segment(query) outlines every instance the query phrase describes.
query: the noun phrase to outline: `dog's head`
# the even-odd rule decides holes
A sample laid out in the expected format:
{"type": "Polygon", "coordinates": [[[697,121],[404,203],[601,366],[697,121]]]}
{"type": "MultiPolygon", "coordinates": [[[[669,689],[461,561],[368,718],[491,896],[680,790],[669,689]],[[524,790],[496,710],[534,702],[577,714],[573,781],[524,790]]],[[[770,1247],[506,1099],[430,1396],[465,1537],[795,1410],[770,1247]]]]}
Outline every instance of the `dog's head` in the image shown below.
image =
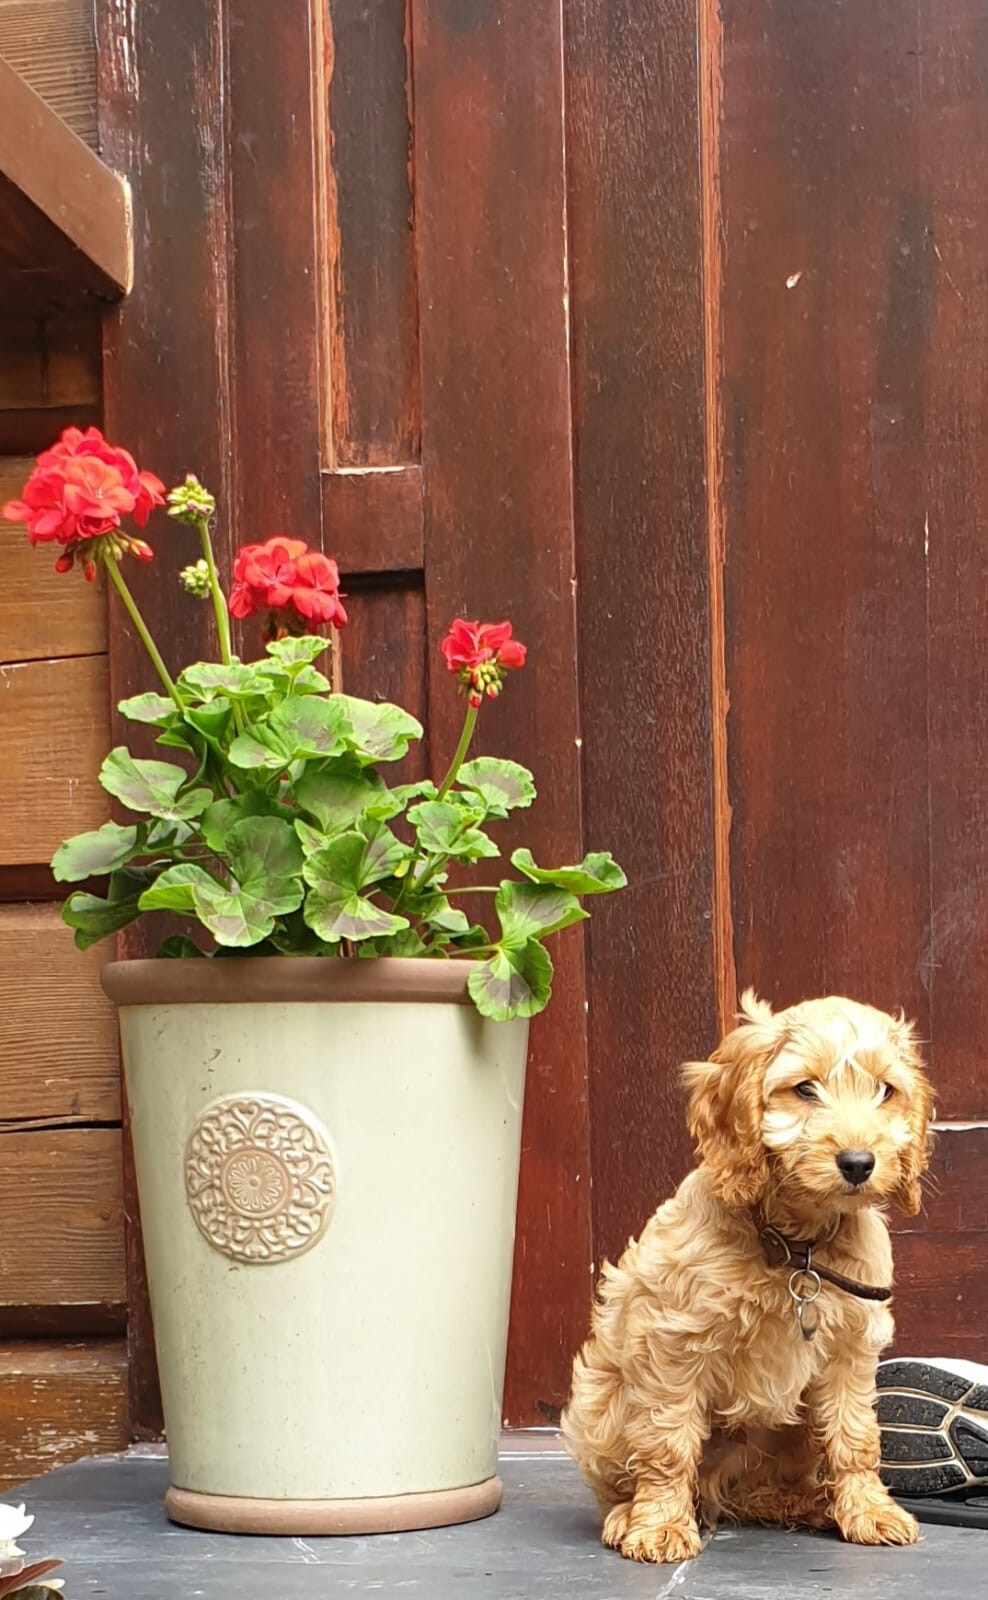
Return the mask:
{"type": "Polygon", "coordinates": [[[689,1089],[689,1127],[721,1197],[731,1205],[754,1205],[771,1188],[797,1205],[820,1212],[854,1210],[864,1204],[890,1202],[912,1216],[921,1205],[920,1178],[927,1165],[932,1097],[910,1023],[841,997],[809,1001],[776,1014],[749,990],[743,997],[739,1022],[708,1062],[688,1064],[684,1070],[689,1089]]]}

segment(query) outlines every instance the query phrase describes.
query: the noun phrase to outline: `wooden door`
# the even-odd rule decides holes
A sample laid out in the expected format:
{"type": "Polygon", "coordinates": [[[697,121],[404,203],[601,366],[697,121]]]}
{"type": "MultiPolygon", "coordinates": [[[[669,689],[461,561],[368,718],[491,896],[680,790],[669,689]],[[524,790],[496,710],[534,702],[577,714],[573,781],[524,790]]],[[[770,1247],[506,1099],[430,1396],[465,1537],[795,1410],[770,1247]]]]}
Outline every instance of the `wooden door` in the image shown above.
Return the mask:
{"type": "MultiPolygon", "coordinates": [[[[586,1318],[595,1261],[618,1250],[689,1164],[676,1067],[711,1046],[746,982],[780,1004],[836,988],[919,1016],[940,1097],[939,1190],[899,1242],[901,1344],[917,1348],[935,1295],[944,1350],[977,1347],[987,1215],[975,1174],[988,1152],[980,1030],[988,1002],[985,978],[984,539],[985,212],[977,156],[988,137],[988,99],[977,66],[988,26],[988,0],[817,5],[770,0],[151,0],[134,8],[97,0],[102,152],[134,181],[137,289],[109,331],[104,356],[108,425],[165,476],[198,469],[228,508],[224,546],[279,530],[304,536],[340,559],[353,600],[343,671],[355,691],[400,699],[429,723],[432,767],[451,750],[459,711],[436,648],[451,615],[511,616],[532,663],[484,719],[483,741],[531,764],[543,797],[525,833],[547,858],[613,847],[632,886],[561,940],[554,1005],[533,1032],[506,1415],[514,1424],[553,1421],[586,1318]]],[[[190,557],[176,532],[140,584],[174,659],[208,646],[203,613],[182,605],[168,578],[190,557]]],[[[131,1339],[134,1418],[154,1427],[153,1362],[135,1228],[130,1229],[131,1339]]],[[[134,641],[115,623],[110,662],[115,693],[139,686],[134,641]]]]}

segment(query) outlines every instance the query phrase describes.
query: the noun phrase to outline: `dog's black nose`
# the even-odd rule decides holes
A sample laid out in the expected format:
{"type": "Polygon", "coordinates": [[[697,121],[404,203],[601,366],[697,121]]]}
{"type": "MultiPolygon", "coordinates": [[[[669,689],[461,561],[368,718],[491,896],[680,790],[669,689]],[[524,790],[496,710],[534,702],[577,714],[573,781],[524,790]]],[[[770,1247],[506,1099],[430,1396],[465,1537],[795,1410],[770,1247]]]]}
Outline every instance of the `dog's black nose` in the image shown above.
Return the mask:
{"type": "Polygon", "coordinates": [[[875,1159],[872,1153],[863,1149],[846,1149],[836,1155],[836,1165],[846,1181],[855,1186],[863,1184],[872,1174],[875,1164],[875,1159]]]}

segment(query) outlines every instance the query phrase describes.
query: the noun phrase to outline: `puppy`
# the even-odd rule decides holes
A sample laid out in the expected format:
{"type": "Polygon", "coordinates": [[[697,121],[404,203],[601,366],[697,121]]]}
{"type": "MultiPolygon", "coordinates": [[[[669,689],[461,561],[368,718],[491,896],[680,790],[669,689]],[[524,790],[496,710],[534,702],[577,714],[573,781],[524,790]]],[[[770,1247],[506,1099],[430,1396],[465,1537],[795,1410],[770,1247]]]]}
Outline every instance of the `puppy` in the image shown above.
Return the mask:
{"type": "Polygon", "coordinates": [[[690,1129],[703,1159],[620,1258],[603,1269],[590,1338],[576,1359],[563,1436],[602,1508],[602,1542],[639,1561],[679,1562],[700,1553],[699,1520],[713,1526],[720,1514],[742,1521],[836,1527],[847,1540],[864,1544],[911,1544],[918,1538],[917,1524],[891,1498],[879,1478],[879,1429],[873,1409],[877,1360],[894,1335],[888,1302],[892,1263],[886,1204],[914,1216],[921,1204],[920,1178],[927,1164],[931,1095],[909,1023],[841,997],[812,1000],[776,1014],[748,990],[736,1028],[707,1062],[686,1065],[690,1129]]]}

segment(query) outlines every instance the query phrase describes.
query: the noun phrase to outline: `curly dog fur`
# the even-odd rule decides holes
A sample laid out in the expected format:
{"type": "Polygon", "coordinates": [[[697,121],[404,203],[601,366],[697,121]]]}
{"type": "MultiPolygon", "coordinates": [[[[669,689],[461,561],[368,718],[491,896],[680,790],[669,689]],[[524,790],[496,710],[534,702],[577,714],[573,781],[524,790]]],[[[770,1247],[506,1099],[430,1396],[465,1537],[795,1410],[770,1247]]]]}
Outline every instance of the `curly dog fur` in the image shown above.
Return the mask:
{"type": "Polygon", "coordinates": [[[563,1436],[602,1508],[602,1541],[633,1560],[679,1562],[700,1552],[699,1524],[719,1517],[785,1525],[836,1526],[847,1540],[864,1544],[910,1544],[919,1536],[914,1519],[894,1503],[878,1477],[879,1432],[873,1406],[877,1357],[893,1338],[893,1322],[887,1304],[863,1301],[825,1283],[812,1311],[818,1327],[811,1342],[800,1337],[784,1269],[768,1267],[758,1237],[755,1213],[791,1238],[819,1240],[818,1260],[847,1277],[879,1287],[891,1284],[891,1245],[883,1205],[894,1204],[909,1216],[918,1212],[928,1152],[931,1093],[909,1023],[841,997],[809,1001],[776,1014],[750,991],[743,997],[739,1023],[707,1062],[686,1065],[690,1128],[702,1161],[627,1248],[617,1265],[604,1265],[590,1338],[575,1361],[572,1394],[563,1418],[563,1436]],[[846,1150],[874,1156],[872,1175],[856,1188],[842,1176],[835,1157],[846,1150]]]}

